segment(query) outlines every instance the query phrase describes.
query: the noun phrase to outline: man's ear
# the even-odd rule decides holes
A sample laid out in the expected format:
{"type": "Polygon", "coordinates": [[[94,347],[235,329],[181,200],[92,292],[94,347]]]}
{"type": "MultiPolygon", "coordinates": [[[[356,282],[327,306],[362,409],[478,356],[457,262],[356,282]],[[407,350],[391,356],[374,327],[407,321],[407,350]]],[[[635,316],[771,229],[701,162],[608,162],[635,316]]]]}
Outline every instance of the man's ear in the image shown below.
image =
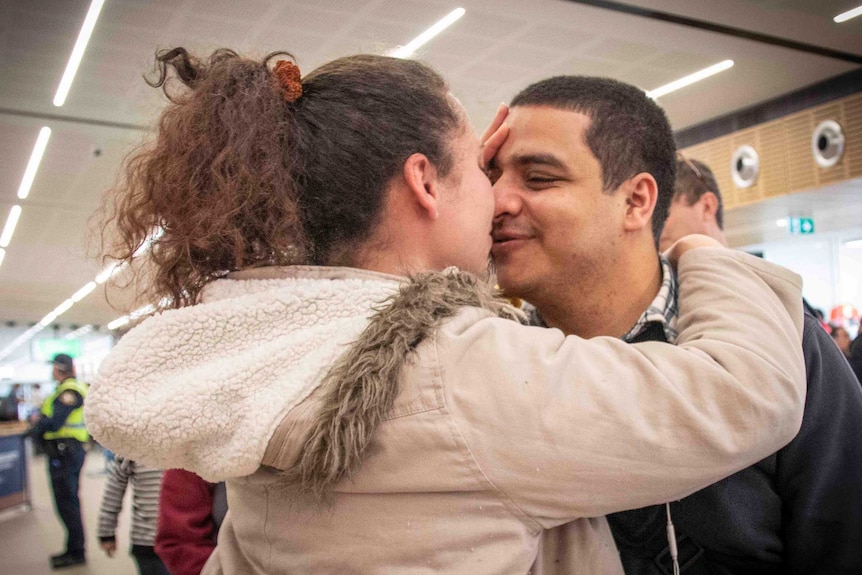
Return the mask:
{"type": "Polygon", "coordinates": [[[626,194],[626,202],[627,206],[624,223],[624,231],[638,231],[645,228],[651,229],[651,220],[656,203],[658,194],[657,183],[651,174],[643,172],[632,177],[623,184],[622,189],[626,194]]]}
{"type": "Polygon", "coordinates": [[[716,217],[718,209],[718,197],[712,192],[704,192],[698,200],[697,204],[701,204],[701,210],[704,217],[704,221],[717,221],[716,217]]]}
{"type": "Polygon", "coordinates": [[[417,209],[431,219],[436,220],[438,216],[438,208],[440,200],[440,189],[438,173],[435,167],[425,154],[413,153],[405,162],[403,168],[403,176],[409,192],[409,199],[417,209]]]}

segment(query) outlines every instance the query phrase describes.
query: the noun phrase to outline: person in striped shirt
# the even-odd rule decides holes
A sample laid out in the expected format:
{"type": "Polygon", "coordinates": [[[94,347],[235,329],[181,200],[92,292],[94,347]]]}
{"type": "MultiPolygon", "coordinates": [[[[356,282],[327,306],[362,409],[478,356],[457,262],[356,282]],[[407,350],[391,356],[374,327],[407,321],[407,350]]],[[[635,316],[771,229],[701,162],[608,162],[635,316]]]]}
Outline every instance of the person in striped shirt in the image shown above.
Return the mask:
{"type": "Polygon", "coordinates": [[[159,495],[163,471],[144,466],[133,461],[118,457],[110,463],[107,481],[100,509],[98,533],[101,547],[112,558],[117,549],[116,528],[127,486],[131,482],[133,490],[131,534],[131,553],[137,564],[140,575],[169,575],[168,571],[154,551],[154,541],[157,527],[159,495]]]}

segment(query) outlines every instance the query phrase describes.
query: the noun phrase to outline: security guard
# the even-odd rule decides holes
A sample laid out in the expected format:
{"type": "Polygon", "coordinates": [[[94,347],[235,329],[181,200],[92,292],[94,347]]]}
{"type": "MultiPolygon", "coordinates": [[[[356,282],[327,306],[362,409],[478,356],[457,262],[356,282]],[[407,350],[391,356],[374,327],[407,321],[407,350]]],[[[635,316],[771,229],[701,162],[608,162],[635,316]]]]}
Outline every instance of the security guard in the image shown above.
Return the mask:
{"type": "Polygon", "coordinates": [[[83,420],[83,405],[87,392],[86,386],[75,379],[75,369],[72,357],[65,354],[57,354],[53,359],[53,377],[58,383],[57,390],[42,403],[40,420],[28,431],[29,435],[43,440],[49,463],[49,472],[57,511],[67,530],[66,552],[51,557],[51,567],[57,569],[85,563],[85,543],[79,496],[79,480],[85,457],[84,444],[90,439],[83,420]]]}

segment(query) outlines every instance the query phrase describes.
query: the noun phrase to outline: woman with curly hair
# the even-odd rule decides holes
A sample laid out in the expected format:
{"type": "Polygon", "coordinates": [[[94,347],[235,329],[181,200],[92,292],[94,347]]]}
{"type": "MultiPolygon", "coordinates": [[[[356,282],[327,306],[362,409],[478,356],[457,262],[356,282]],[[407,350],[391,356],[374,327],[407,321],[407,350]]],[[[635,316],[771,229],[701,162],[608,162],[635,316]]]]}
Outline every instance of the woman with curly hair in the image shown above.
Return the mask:
{"type": "Polygon", "coordinates": [[[161,54],[158,81],[171,100],[161,116],[155,141],[129,158],[123,183],[113,193],[114,258],[128,263],[156,227],[164,230],[136,277],[143,293],[166,309],[130,331],[104,362],[85,406],[88,426],[99,441],[118,453],[160,468],[185,468],[210,481],[227,481],[229,511],[203,573],[528,573],[543,529],[579,519],[583,535],[577,543],[585,572],[621,572],[606,521],[586,518],[681,497],[768,455],[792,438],[799,426],[804,394],[798,277],[776,266],[717,248],[705,238],[686,238],[670,253],[679,270],[681,301],[679,345],[627,344],[612,338],[583,339],[517,323],[518,312],[493,293],[487,268],[494,201],[483,167],[506,134],[500,113],[483,148],[442,77],[420,62],[368,55],[340,58],[302,77],[294,64],[278,54],[257,62],[220,49],[204,62],[178,48],[161,54]],[[732,311],[710,312],[720,299],[732,301],[732,311]]]}

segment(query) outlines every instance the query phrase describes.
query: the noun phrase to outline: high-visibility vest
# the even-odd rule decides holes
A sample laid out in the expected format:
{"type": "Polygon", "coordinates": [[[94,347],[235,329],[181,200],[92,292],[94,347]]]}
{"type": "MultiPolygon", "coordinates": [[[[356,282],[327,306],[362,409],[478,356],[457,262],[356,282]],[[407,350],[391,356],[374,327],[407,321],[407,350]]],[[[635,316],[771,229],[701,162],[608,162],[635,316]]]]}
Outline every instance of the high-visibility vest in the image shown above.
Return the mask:
{"type": "MultiPolygon", "coordinates": [[[[43,437],[47,440],[67,438],[75,439],[83,443],[89,441],[89,434],[85,426],[83,404],[71,412],[61,428],[55,432],[45,432],[43,437]]],[[[87,392],[87,387],[73,378],[69,378],[58,385],[54,393],[47,398],[42,404],[41,413],[49,418],[53,416],[55,400],[64,392],[70,390],[77,392],[85,399],[87,392]]]]}

